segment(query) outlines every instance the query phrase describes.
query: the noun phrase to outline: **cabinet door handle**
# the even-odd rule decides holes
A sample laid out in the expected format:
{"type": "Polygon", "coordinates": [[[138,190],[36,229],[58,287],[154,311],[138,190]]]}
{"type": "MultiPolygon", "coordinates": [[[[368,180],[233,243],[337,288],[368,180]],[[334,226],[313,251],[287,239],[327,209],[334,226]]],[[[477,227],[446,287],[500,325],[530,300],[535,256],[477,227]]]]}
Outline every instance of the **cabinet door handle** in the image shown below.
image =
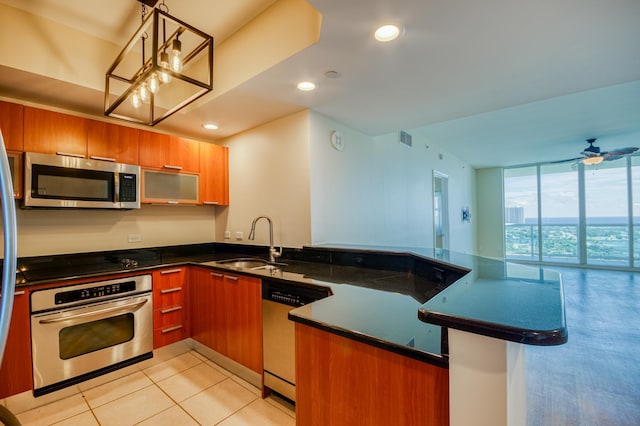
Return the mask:
{"type": "Polygon", "coordinates": [[[224,277],[224,275],[220,273],[212,272],[210,274],[211,276],[221,278],[219,277],[224,277]]]}
{"type": "Polygon", "coordinates": [[[72,153],[62,152],[58,151],[57,153],[56,151],[56,155],[73,157],[78,158],[85,158],[85,156],[81,154],[72,153]]]}
{"type": "Polygon", "coordinates": [[[163,275],[169,274],[182,272],[182,269],[180,268],[176,269],[173,269],[160,271],[160,274],[163,275]]]}
{"type": "Polygon", "coordinates": [[[177,325],[172,327],[171,327],[161,330],[162,335],[163,334],[174,331],[181,329],[184,326],[182,325],[177,325]]]}
{"type": "Polygon", "coordinates": [[[173,170],[182,170],[182,166],[169,165],[165,165],[162,167],[168,169],[173,170]]]}
{"type": "Polygon", "coordinates": [[[116,162],[116,160],[115,158],[96,156],[92,155],[91,157],[90,155],[90,159],[104,161],[112,162],[116,162]]]}
{"type": "MultiPolygon", "coordinates": [[[[25,291],[18,291],[14,292],[14,297],[20,296],[25,294],[25,291]]],[[[2,295],[2,293],[0,293],[0,298],[2,295]]]]}
{"type": "Polygon", "coordinates": [[[182,306],[177,306],[175,307],[170,308],[162,310],[161,309],[161,314],[165,314],[180,310],[182,309],[182,306]]]}
{"type": "Polygon", "coordinates": [[[166,202],[168,203],[167,204],[175,205],[179,204],[179,201],[170,200],[166,202]]]}
{"type": "Polygon", "coordinates": [[[236,281],[240,278],[236,276],[224,275],[224,277],[231,280],[236,281]]]}
{"type": "Polygon", "coordinates": [[[174,292],[181,291],[182,289],[182,287],[174,287],[176,288],[165,289],[160,291],[161,294],[166,294],[174,292]]]}
{"type": "Polygon", "coordinates": [[[203,201],[203,204],[206,205],[219,205],[219,202],[213,201],[203,201]]]}

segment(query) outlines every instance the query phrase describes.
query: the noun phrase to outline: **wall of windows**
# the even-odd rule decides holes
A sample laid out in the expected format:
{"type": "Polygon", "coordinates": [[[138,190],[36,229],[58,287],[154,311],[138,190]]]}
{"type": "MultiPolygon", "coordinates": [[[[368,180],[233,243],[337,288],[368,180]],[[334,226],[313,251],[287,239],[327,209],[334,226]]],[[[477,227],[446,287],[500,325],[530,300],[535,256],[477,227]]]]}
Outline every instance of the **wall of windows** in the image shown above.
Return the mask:
{"type": "Polygon", "coordinates": [[[505,241],[506,259],[550,263],[640,268],[640,157],[636,156],[603,163],[595,166],[585,166],[580,163],[544,164],[533,166],[504,169],[505,241]]]}

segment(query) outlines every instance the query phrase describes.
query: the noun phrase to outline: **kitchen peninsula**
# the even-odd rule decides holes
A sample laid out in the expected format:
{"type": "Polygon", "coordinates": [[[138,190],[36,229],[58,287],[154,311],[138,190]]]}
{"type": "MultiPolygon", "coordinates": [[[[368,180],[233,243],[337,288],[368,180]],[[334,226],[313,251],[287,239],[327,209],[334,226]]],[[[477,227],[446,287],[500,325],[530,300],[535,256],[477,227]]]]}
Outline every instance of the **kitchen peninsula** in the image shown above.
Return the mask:
{"type": "Polygon", "coordinates": [[[475,424],[519,424],[525,413],[524,406],[513,406],[524,383],[523,344],[556,345],[567,341],[560,277],[557,273],[461,254],[416,249],[406,250],[385,248],[311,247],[284,250],[282,264],[278,269],[241,270],[226,266],[220,260],[243,256],[264,256],[268,252],[264,247],[216,243],[22,259],[19,263],[22,274],[19,286],[28,289],[32,286],[123,271],[123,257],[137,262],[127,273],[183,265],[229,271],[257,278],[328,288],[333,295],[291,311],[288,317],[296,323],[297,383],[297,424],[331,424],[332,420],[366,416],[375,424],[382,424],[394,416],[409,423],[420,420],[420,424],[464,424],[464,415],[473,416],[475,424]],[[468,406],[470,395],[480,406],[468,406]]]}

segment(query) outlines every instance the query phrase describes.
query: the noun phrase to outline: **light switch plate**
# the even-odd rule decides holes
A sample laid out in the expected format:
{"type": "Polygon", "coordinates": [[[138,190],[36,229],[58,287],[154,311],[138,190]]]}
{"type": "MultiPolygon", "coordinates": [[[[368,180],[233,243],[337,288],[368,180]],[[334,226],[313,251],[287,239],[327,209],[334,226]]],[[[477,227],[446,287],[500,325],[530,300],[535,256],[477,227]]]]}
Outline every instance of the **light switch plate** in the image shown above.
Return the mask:
{"type": "Polygon", "coordinates": [[[142,238],[140,234],[128,234],[128,241],[129,243],[133,243],[142,241],[142,238]]]}

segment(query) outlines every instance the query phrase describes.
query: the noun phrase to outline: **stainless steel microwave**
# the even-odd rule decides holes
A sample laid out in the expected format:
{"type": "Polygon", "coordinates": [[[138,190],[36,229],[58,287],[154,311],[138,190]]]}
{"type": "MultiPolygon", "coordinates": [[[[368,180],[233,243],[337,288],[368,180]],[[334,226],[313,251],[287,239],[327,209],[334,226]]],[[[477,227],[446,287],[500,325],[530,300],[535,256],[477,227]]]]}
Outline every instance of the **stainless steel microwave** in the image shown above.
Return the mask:
{"type": "Polygon", "coordinates": [[[140,166],[105,161],[58,155],[54,155],[26,152],[24,159],[24,207],[77,208],[118,209],[132,209],[140,207],[140,166]]]}

